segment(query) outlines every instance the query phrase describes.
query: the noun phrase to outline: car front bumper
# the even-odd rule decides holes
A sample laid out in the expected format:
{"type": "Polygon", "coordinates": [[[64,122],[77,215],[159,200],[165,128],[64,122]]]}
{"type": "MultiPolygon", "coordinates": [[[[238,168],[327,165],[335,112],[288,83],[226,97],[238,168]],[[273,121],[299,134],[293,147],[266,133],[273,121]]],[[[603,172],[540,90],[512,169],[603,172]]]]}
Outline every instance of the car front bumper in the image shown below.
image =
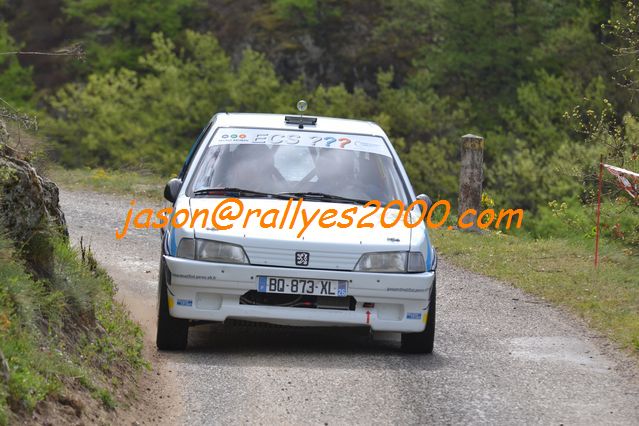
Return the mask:
{"type": "Polygon", "coordinates": [[[213,263],[173,257],[164,255],[170,274],[168,289],[170,315],[174,317],[193,320],[222,321],[234,319],[289,325],[318,326],[368,326],[373,330],[399,332],[422,332],[425,326],[431,290],[435,277],[435,272],[411,274],[375,273],[329,270],[305,269],[253,265],[213,263]],[[356,298],[355,310],[348,310],[240,304],[240,297],[248,291],[257,289],[258,275],[266,276],[320,279],[348,280],[348,295],[356,298]]]}

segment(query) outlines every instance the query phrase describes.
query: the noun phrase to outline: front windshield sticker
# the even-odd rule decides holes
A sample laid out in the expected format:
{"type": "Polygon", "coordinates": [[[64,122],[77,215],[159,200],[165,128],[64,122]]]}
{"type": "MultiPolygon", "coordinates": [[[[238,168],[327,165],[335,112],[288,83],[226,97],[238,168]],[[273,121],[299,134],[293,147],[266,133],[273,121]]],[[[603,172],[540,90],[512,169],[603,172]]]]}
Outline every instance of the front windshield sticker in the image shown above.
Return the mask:
{"type": "Polygon", "coordinates": [[[320,148],[332,148],[370,152],[391,157],[390,153],[381,137],[360,135],[333,133],[261,129],[235,128],[219,128],[209,145],[240,144],[264,144],[298,146],[308,146],[320,148]]]}

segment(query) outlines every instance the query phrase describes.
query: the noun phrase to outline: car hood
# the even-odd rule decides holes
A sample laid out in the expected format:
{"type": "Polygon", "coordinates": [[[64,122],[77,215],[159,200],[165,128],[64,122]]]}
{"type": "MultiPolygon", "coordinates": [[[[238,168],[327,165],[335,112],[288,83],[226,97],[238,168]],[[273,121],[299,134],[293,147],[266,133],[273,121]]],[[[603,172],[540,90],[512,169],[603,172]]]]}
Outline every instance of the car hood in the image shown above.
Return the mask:
{"type": "MultiPolygon", "coordinates": [[[[223,211],[224,198],[190,198],[190,208],[192,216],[198,210],[206,210],[210,213],[206,225],[202,226],[202,218],[198,219],[194,227],[194,237],[228,242],[241,245],[249,258],[251,264],[292,267],[304,267],[320,269],[329,269],[352,270],[362,254],[366,252],[393,251],[406,251],[410,249],[411,229],[402,225],[401,219],[395,227],[385,228],[380,225],[382,208],[364,220],[374,224],[374,228],[357,228],[357,223],[364,216],[371,213],[375,209],[339,203],[304,201],[295,217],[296,201],[250,198],[242,199],[243,213],[239,218],[232,222],[228,220],[217,220],[220,225],[234,224],[230,229],[216,229],[211,222],[212,213],[219,205],[219,211],[223,211]],[[324,228],[319,225],[319,218],[324,210],[333,209],[337,212],[337,216],[325,222],[336,220],[339,223],[348,223],[341,215],[349,209],[357,208],[356,214],[350,213],[353,219],[353,225],[343,228],[335,226],[324,228]],[[306,218],[312,216],[315,211],[320,211],[300,237],[298,235],[304,226],[301,210],[306,210],[306,218]],[[309,252],[308,266],[296,265],[296,252],[309,252]],[[263,217],[251,216],[243,227],[248,209],[259,209],[263,217]],[[261,227],[261,218],[266,226],[275,223],[275,227],[261,227]],[[287,205],[289,205],[288,213],[283,221],[287,205]]],[[[386,222],[392,222],[397,214],[397,210],[389,209],[386,214],[386,222]]],[[[237,213],[240,209],[233,204],[233,212],[237,213]]]]}

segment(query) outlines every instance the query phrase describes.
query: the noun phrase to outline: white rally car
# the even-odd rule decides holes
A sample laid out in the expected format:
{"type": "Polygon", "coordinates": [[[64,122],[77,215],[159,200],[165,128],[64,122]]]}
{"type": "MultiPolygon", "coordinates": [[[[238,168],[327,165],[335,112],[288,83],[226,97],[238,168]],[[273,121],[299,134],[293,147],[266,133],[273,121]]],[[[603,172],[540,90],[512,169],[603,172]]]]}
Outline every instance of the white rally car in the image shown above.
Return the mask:
{"type": "Polygon", "coordinates": [[[384,131],[376,123],[334,118],[261,114],[220,113],[215,115],[196,141],[178,177],[168,182],[164,196],[173,204],[174,213],[184,209],[193,217],[198,210],[213,213],[217,206],[232,197],[242,201],[244,215],[235,221],[218,219],[216,227],[210,219],[189,220],[183,227],[169,226],[164,230],[159,285],[157,345],[160,349],[182,349],[186,347],[189,326],[195,322],[236,320],[298,326],[362,326],[374,331],[401,332],[401,348],[406,352],[432,353],[434,340],[436,293],[436,256],[423,221],[422,209],[416,206],[405,216],[393,200],[400,200],[406,207],[417,199],[429,204],[428,196],[415,196],[404,168],[384,131]],[[307,225],[299,215],[293,222],[293,210],[301,198],[308,217],[315,211],[335,210],[332,227],[321,226],[318,219],[307,225]],[[364,207],[368,200],[379,200],[382,208],[364,207]],[[379,221],[392,222],[401,215],[396,226],[382,227],[379,221]],[[247,211],[260,210],[263,217],[254,212],[247,220],[247,211]],[[374,227],[357,227],[370,222],[374,227]]]}

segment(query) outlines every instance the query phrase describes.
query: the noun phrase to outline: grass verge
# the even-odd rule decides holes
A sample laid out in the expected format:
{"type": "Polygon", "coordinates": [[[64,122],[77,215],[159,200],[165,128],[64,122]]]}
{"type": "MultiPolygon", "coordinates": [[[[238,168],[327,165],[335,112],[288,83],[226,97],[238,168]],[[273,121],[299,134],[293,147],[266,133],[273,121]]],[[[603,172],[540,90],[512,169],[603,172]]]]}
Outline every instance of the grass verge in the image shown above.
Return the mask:
{"type": "Polygon", "coordinates": [[[629,348],[639,355],[639,256],[626,254],[623,248],[613,242],[601,241],[601,267],[596,271],[593,265],[594,244],[592,240],[576,239],[535,239],[511,236],[494,232],[479,234],[439,229],[430,231],[433,242],[441,255],[454,264],[484,275],[494,277],[511,283],[527,292],[543,298],[555,304],[565,306],[588,322],[590,326],[602,332],[625,348],[629,348]]]}
{"type": "Polygon", "coordinates": [[[86,168],[76,169],[66,169],[57,165],[51,165],[47,169],[45,174],[58,185],[70,189],[78,189],[91,190],[106,193],[129,196],[133,199],[145,198],[154,200],[158,200],[162,199],[164,187],[168,179],[152,174],[148,174],[136,172],[116,171],[99,168],[95,169],[86,168]]]}

